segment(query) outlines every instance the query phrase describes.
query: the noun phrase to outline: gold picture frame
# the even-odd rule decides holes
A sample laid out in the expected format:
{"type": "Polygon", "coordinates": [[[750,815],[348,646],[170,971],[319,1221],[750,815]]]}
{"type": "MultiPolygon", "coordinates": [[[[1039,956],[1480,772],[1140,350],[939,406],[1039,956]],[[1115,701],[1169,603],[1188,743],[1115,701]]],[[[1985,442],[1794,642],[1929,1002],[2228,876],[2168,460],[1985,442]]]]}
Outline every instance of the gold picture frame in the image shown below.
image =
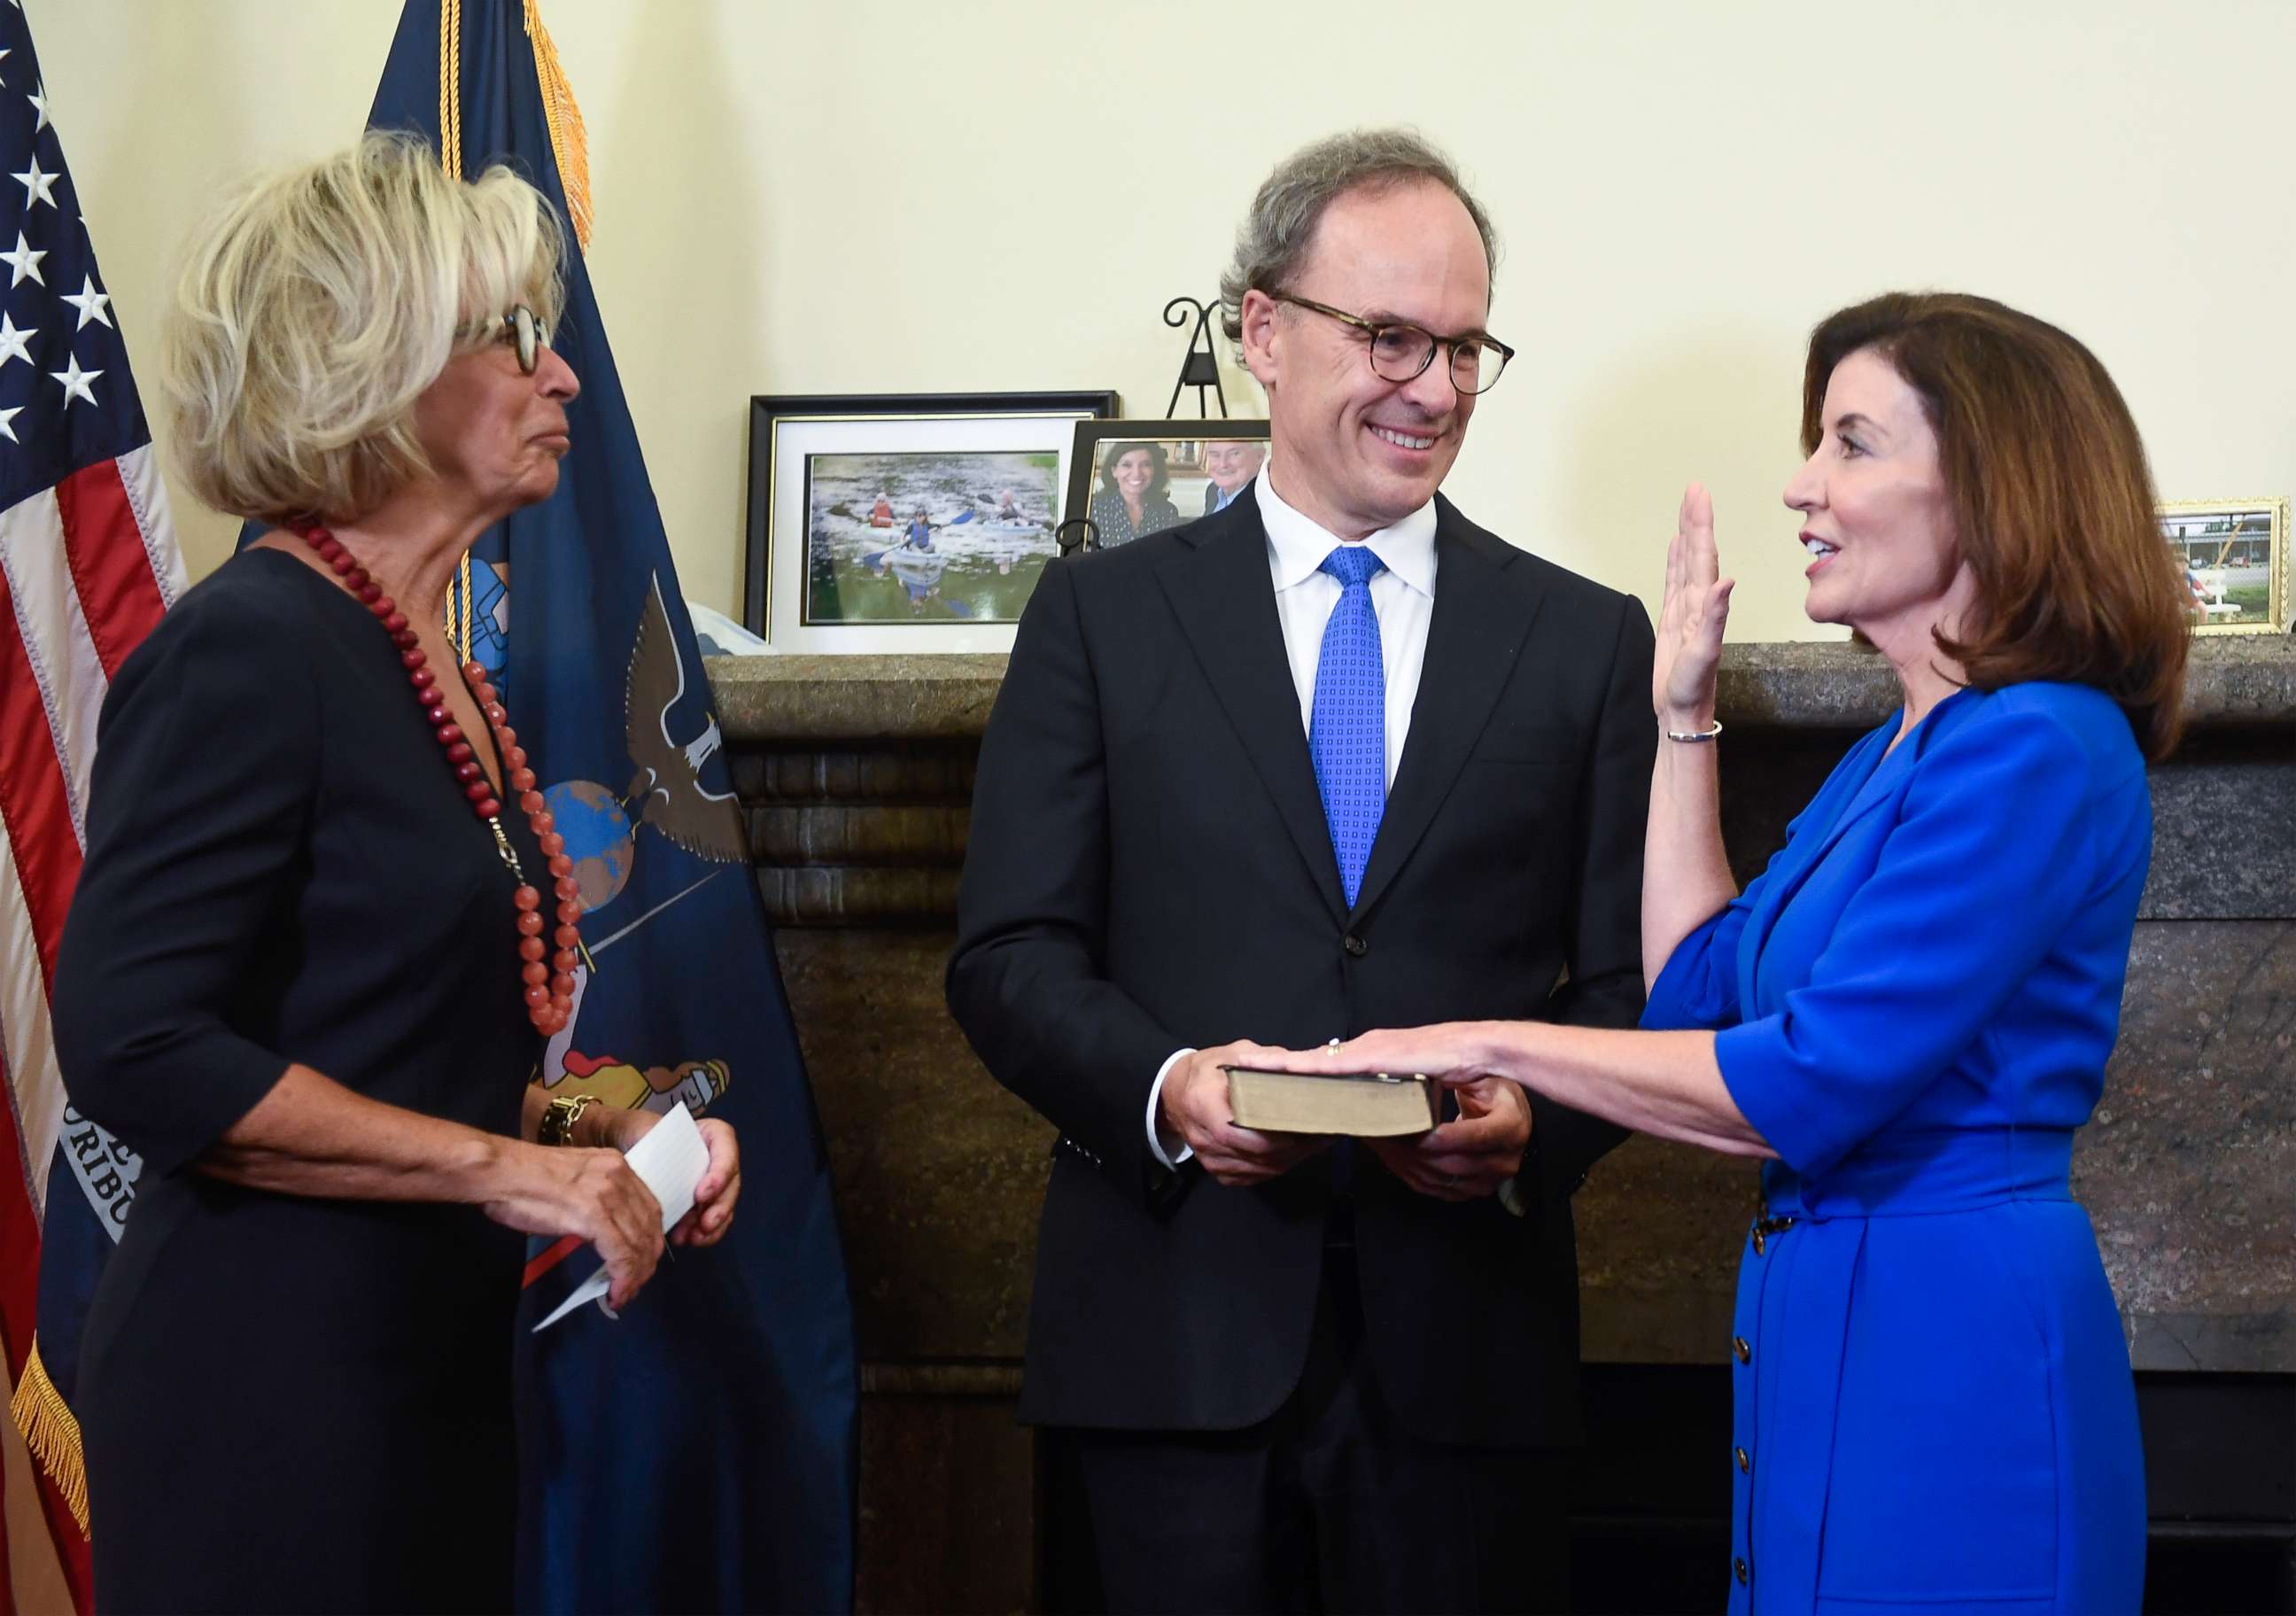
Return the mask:
{"type": "Polygon", "coordinates": [[[2290,555],[2290,500],[2284,496],[2165,502],[2158,508],[2163,538],[2179,554],[2191,596],[2195,635],[2265,635],[2288,632],[2291,621],[2290,555]]]}

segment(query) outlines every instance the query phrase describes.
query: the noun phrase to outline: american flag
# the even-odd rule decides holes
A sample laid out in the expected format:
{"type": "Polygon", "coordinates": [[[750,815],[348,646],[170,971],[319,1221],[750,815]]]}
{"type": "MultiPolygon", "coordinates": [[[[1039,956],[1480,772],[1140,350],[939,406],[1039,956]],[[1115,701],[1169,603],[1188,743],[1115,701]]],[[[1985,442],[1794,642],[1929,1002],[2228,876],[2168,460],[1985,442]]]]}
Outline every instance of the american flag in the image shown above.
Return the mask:
{"type": "MultiPolygon", "coordinates": [[[[0,1327],[17,1414],[33,1444],[43,1510],[54,1546],[15,1543],[12,1549],[55,1554],[80,1609],[87,1609],[86,1556],[76,1431],[57,1415],[62,1405],[37,1368],[29,1382],[43,1232],[60,1235],[59,1220],[116,1239],[133,1161],[58,1146],[86,1125],[66,1120],[67,1103],[51,1041],[47,992],[59,939],[81,865],[87,790],[107,681],[185,586],[144,416],[54,126],[20,0],[0,6],[0,1052],[7,1107],[0,1115],[0,1327]]],[[[4,1559],[0,1557],[0,1610],[10,1603],[4,1559]]],[[[71,1318],[64,1339],[76,1352],[78,1319],[71,1318]]],[[[70,1365],[48,1364],[67,1382],[70,1365]]]]}

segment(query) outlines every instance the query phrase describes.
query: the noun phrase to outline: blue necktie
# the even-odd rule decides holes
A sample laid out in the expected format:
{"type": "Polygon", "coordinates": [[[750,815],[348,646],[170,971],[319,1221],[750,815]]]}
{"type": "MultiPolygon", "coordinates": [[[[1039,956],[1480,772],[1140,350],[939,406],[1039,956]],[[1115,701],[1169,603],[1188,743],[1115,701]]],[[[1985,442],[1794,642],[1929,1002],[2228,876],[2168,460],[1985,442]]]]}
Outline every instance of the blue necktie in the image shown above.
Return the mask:
{"type": "Polygon", "coordinates": [[[1318,568],[1341,583],[1341,596],[1328,619],[1321,645],[1310,721],[1311,757],[1349,907],[1353,908],[1383,812],[1385,793],[1384,678],[1379,625],[1369,592],[1369,579],[1385,564],[1364,545],[1340,545],[1318,568]]]}

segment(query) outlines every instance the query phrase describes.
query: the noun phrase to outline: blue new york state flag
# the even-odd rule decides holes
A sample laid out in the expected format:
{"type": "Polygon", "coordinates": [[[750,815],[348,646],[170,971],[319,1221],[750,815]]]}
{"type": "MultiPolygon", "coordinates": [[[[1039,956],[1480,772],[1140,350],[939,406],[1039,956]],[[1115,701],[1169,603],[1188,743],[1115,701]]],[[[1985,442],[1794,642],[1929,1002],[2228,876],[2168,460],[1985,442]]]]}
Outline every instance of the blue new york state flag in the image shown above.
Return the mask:
{"type": "MultiPolygon", "coordinates": [[[[588,214],[582,125],[533,6],[516,0],[408,0],[370,114],[373,126],[419,131],[468,177],[504,161],[551,199],[569,235],[565,306],[551,340],[581,381],[560,485],[551,500],[510,518],[479,546],[468,602],[475,654],[492,669],[578,869],[590,965],[578,973],[576,1020],[547,1049],[538,1079],[558,1095],[588,1091],[614,1104],[667,1110],[679,1101],[735,1126],[743,1147],[743,1189],[731,1235],[715,1249],[676,1252],[619,1322],[588,1309],[521,1344],[521,1605],[545,1611],[838,1611],[851,1605],[857,1383],[849,1298],[821,1136],[693,634],[579,247],[588,214]]],[[[596,1264],[586,1251],[529,1285],[522,1319],[531,1325],[596,1264]]],[[[675,242],[663,242],[659,283],[666,295],[678,281],[675,242]]]]}

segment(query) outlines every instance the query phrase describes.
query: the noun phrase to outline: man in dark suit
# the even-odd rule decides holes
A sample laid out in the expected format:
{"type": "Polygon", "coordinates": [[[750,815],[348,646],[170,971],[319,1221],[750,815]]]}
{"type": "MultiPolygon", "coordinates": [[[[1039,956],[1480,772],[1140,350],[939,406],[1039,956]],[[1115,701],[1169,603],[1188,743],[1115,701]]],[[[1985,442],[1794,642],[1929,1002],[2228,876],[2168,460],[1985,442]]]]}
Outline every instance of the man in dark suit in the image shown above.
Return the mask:
{"type": "Polygon", "coordinates": [[[1577,1283],[1570,1195],[1619,1131],[1500,1082],[1459,1091],[1459,1117],[1420,1137],[1361,1146],[1234,1127],[1220,1065],[1388,1025],[1529,1016],[1626,1027],[1641,1008],[1638,881],[1652,750],[1650,625],[1638,603],[1508,546],[1438,496],[1477,401],[1506,357],[1488,332],[1492,233],[1446,159],[1410,134],[1357,131],[1296,153],[1262,185],[1223,289],[1225,325],[1270,399],[1271,456],[1246,498],[1190,525],[1048,570],[1027,609],[981,752],[948,1002],[991,1073],[1059,1128],[1040,1230],[1021,1415],[1074,1441],[1108,1601],[1117,1610],[1553,1610],[1568,1600],[1555,1451],[1578,1440],[1577,1283]]]}
{"type": "Polygon", "coordinates": [[[1210,516],[1233,504],[1250,485],[1266,459],[1266,447],[1258,441],[1244,439],[1207,440],[1202,447],[1202,461],[1208,480],[1204,493],[1202,514],[1210,516]]]}

